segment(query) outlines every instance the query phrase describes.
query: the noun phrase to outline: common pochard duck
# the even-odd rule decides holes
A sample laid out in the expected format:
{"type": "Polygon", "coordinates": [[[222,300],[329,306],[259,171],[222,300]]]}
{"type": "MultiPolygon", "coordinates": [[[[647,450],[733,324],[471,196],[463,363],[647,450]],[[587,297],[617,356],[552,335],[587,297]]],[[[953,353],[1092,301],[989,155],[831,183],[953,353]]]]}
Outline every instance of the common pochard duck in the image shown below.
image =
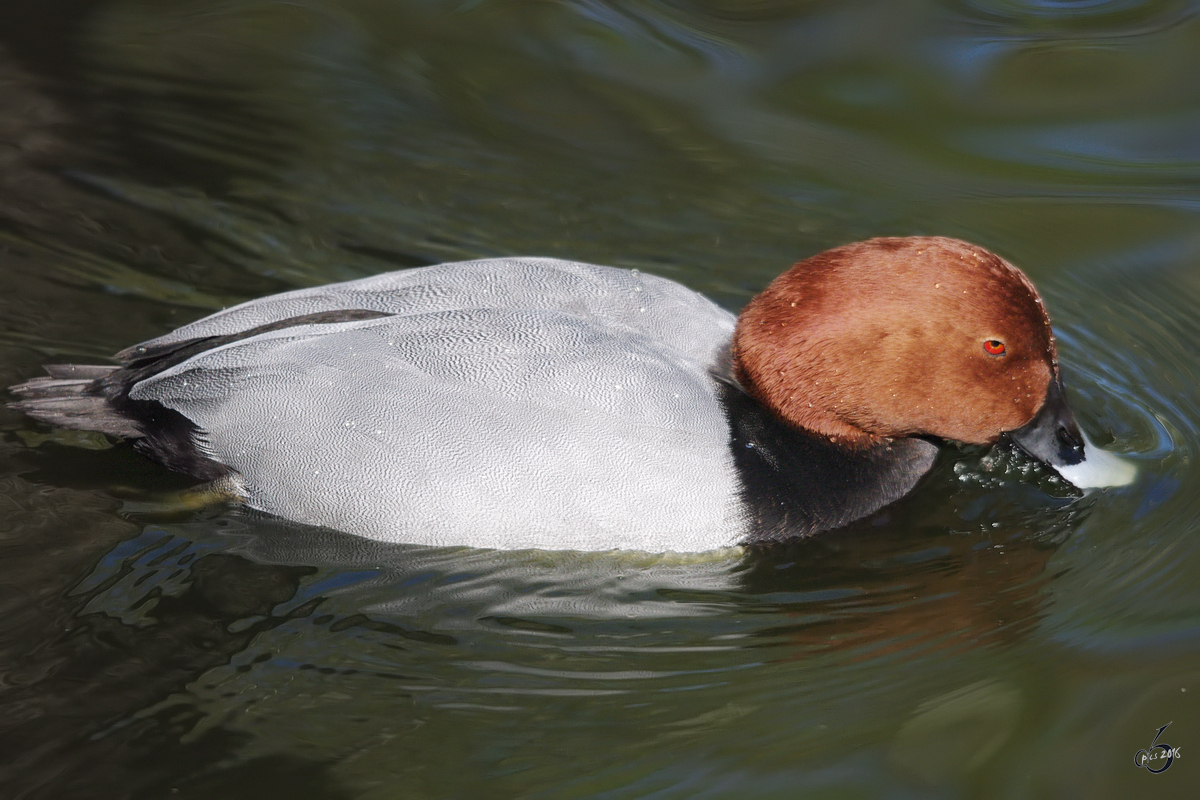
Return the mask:
{"type": "Polygon", "coordinates": [[[676,282],[631,270],[546,258],[503,258],[443,264],[265,297],[220,312],[118,353],[121,366],[60,365],[13,389],[24,398],[14,406],[50,424],[120,436],[172,469],[194,475],[261,511],[378,540],[428,545],[589,550],[700,551],[830,531],[879,510],[913,490],[947,440],[985,446],[1005,437],[1079,487],[1126,482],[1132,468],[1086,441],[1066,402],[1049,319],[1035,288],[1020,270],[983,248],[948,237],[878,238],[825,251],[793,266],[750,302],[738,318],[676,282]]]}

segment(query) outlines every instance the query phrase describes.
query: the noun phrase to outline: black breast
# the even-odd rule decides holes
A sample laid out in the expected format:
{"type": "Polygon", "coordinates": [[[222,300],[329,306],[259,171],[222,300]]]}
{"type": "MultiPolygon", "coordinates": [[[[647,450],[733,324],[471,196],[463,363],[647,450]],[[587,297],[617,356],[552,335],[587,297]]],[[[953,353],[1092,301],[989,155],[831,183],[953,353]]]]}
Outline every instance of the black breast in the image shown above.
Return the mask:
{"type": "Polygon", "coordinates": [[[849,450],[790,425],[735,386],[721,383],[721,400],[731,432],[730,445],[740,481],[740,494],[750,522],[750,541],[783,541],[837,528],[870,514],[908,494],[932,466],[938,452],[937,446],[923,439],[899,438],[862,450],[849,450]]]}

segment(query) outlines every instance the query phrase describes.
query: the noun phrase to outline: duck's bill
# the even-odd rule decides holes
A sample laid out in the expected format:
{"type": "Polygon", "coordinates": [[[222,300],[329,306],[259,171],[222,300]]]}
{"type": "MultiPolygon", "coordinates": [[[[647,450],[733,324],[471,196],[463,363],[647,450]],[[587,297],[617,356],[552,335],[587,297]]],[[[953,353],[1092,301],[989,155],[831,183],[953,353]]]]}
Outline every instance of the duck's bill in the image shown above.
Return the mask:
{"type": "Polygon", "coordinates": [[[1135,464],[1093,444],[1081,429],[1080,434],[1084,442],[1085,458],[1078,463],[1070,465],[1054,466],[1061,476],[1079,489],[1088,489],[1122,486],[1130,483],[1136,478],[1137,468],[1135,464]]]}
{"type": "Polygon", "coordinates": [[[1009,432],[1008,436],[1023,451],[1054,469],[1066,480],[1081,490],[1127,485],[1135,479],[1137,470],[1135,465],[1094,445],[1079,428],[1066,401],[1061,381],[1056,379],[1049,388],[1046,399],[1039,413],[1026,426],[1009,432]]]}

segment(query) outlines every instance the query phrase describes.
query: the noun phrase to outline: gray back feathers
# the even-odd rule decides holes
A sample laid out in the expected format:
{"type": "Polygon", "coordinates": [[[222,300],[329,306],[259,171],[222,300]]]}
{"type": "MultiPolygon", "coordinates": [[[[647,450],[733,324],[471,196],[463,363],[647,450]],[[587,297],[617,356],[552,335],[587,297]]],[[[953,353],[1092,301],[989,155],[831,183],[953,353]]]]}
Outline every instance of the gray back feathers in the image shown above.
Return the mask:
{"type": "Polygon", "coordinates": [[[210,349],[135,385],[129,395],[177,410],[199,427],[198,443],[207,455],[243,475],[250,504],[265,511],[378,539],[426,544],[587,549],[701,550],[736,543],[742,529],[726,423],[710,376],[733,332],[734,316],[674,282],[629,271],[559,260],[522,258],[438,265],[264,298],[226,310],[140,346],[148,347],[234,333],[300,315],[347,309],[379,311],[392,316],[333,324],[304,325],[271,331],[210,349]]]}

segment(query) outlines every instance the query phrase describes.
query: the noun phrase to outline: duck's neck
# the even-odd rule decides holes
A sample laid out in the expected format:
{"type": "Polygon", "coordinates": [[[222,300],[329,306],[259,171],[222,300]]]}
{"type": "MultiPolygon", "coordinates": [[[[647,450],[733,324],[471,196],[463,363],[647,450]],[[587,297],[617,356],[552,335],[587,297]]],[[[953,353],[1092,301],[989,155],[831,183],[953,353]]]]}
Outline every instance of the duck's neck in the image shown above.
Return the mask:
{"type": "Polygon", "coordinates": [[[732,456],[740,478],[742,499],[750,527],[748,541],[777,541],[806,536],[840,527],[869,515],[908,494],[933,465],[938,452],[937,446],[920,438],[882,439],[852,447],[826,436],[799,429],[735,386],[722,384],[722,402],[730,428],[732,456]]]}
{"type": "Polygon", "coordinates": [[[837,391],[835,386],[822,387],[819,380],[805,374],[798,368],[794,368],[797,374],[789,374],[789,366],[781,366],[768,376],[751,374],[741,363],[735,354],[733,360],[733,375],[745,392],[794,427],[843,447],[865,449],[884,443],[886,439],[854,425],[834,414],[829,408],[829,394],[837,391]]]}
{"type": "Polygon", "coordinates": [[[857,449],[871,448],[887,441],[878,431],[864,429],[852,413],[863,377],[848,371],[839,348],[828,345],[815,347],[810,336],[807,316],[779,297],[778,284],[782,278],[749,303],[740,316],[730,348],[730,369],[736,380],[747,393],[793,426],[842,446],[857,449]]]}

